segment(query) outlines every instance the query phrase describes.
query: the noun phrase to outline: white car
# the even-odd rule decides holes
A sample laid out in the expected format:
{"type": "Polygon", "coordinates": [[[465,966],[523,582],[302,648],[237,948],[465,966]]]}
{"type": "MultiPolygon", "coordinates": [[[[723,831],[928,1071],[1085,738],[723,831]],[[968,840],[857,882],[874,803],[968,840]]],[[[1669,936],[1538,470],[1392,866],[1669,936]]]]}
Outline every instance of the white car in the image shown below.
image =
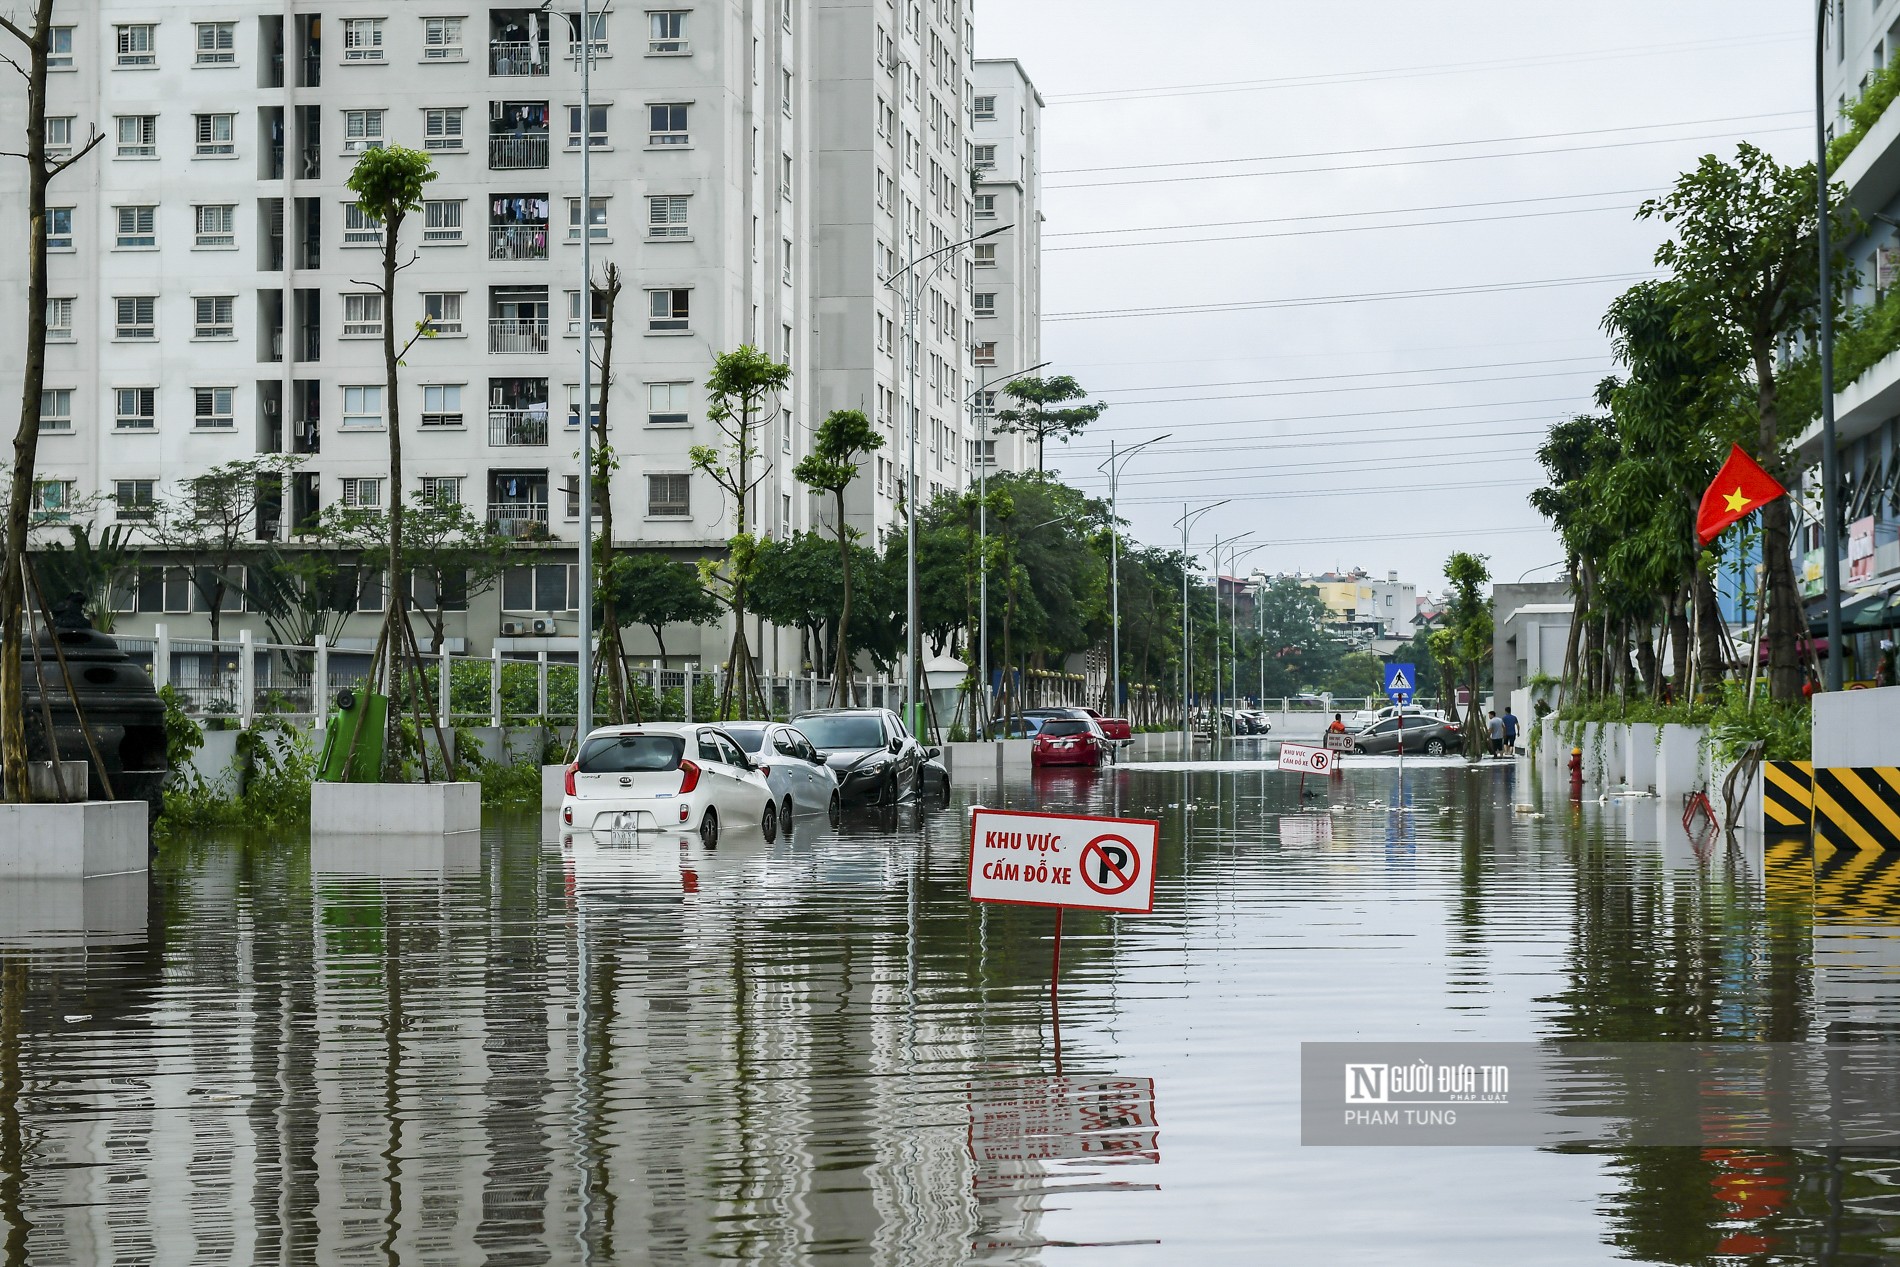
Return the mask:
{"type": "Polygon", "coordinates": [[[757,765],[778,801],[779,827],[789,834],[795,814],[801,811],[822,815],[833,828],[841,820],[841,797],[837,778],[810,740],[796,726],[759,722],[728,722],[722,727],[757,765]]]}
{"type": "Polygon", "coordinates": [[[730,735],[715,725],[685,723],[652,723],[605,727],[589,732],[576,761],[566,767],[562,825],[631,842],[638,831],[696,831],[704,845],[716,845],[722,824],[757,825],[767,843],[777,838],[778,802],[764,776],[730,735]]]}

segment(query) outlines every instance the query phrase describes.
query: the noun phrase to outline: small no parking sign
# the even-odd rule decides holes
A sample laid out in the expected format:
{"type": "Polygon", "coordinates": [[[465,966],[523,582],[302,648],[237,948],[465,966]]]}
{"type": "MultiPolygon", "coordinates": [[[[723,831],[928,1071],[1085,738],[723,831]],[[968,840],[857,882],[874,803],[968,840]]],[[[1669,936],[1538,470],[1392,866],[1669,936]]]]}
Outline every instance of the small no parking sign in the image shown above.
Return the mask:
{"type": "Polygon", "coordinates": [[[1158,821],[977,809],[973,812],[969,894],[972,901],[1081,908],[1139,914],[1152,913],[1158,821]]]}

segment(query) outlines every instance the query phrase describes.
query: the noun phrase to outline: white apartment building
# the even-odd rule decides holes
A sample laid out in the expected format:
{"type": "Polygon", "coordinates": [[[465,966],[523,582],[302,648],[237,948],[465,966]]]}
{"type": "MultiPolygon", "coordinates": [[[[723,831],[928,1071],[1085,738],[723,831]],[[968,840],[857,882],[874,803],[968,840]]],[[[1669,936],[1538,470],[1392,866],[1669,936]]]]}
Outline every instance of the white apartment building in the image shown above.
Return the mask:
{"type": "MultiPolygon", "coordinates": [[[[782,412],[759,443],[769,474],[748,508],[749,527],[776,537],[814,526],[792,473],[825,409],[862,403],[895,424],[894,298],[877,284],[900,248],[967,236],[968,0],[680,0],[594,15],[591,206],[581,207],[579,8],[473,7],[450,0],[176,5],[140,0],[61,0],[48,140],[74,147],[96,128],[105,142],[54,182],[49,352],[39,465],[49,505],[106,498],[97,521],[141,524],[184,476],[254,453],[297,454],[302,464],[257,518],[257,539],[300,549],[316,512],[333,503],[379,506],[421,490],[459,498],[520,544],[524,563],[450,619],[450,649],[574,652],[583,232],[591,235],[594,276],[621,269],[611,384],[616,540],[694,557],[723,548],[734,508],[687,454],[721,438],[706,416],[705,381],[717,354],[750,343],[794,367],[782,412]],[[438,175],[400,237],[405,267],[391,313],[367,284],[380,278],[381,226],[363,221],[344,182],[361,151],[391,142],[430,152],[438,175]],[[381,337],[385,321],[404,339],[426,315],[435,333],[409,351],[400,390],[404,489],[389,489],[381,337]]],[[[969,269],[957,269],[932,293],[922,350],[927,489],[961,487],[969,472],[955,401],[969,372],[969,269]]],[[[195,628],[190,585],[154,566],[126,598],[118,629],[195,628]]],[[[730,631],[706,628],[668,638],[677,663],[721,659],[730,631]]],[[[866,523],[893,523],[898,476],[866,465],[866,523]]],[[[765,671],[795,671],[796,639],[759,639],[765,671]]],[[[22,193],[15,182],[0,192],[3,222],[24,226],[22,193]]],[[[0,314],[0,346],[20,346],[18,310],[0,314]]],[[[0,277],[24,288],[23,251],[0,259],[0,277]]],[[[634,656],[652,653],[650,634],[626,632],[634,656]]],[[[373,639],[375,615],[365,612],[347,632],[373,639]]],[[[7,83],[0,108],[18,110],[18,89],[7,83]]]]}
{"type": "Polygon", "coordinates": [[[1041,321],[1040,96],[1021,64],[1013,59],[981,59],[976,62],[972,106],[972,169],[976,183],[974,219],[977,233],[1006,224],[1010,228],[974,250],[971,300],[974,322],[972,361],[977,381],[977,444],[988,443],[990,456],[1001,469],[1027,470],[1040,464],[1033,439],[1012,433],[995,434],[986,425],[999,406],[997,386],[1041,362],[1041,321]]]}

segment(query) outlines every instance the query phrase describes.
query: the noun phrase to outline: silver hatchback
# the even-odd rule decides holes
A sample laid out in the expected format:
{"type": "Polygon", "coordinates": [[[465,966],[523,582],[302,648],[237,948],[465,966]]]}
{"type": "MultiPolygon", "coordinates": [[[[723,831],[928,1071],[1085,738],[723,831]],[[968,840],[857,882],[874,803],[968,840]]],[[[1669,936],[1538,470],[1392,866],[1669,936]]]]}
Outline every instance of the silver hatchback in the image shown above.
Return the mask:
{"type": "Polygon", "coordinates": [[[780,822],[789,830],[797,812],[823,815],[831,827],[840,824],[841,800],[837,778],[817,749],[797,727],[780,723],[731,722],[721,728],[735,740],[760,769],[778,802],[780,822]]]}

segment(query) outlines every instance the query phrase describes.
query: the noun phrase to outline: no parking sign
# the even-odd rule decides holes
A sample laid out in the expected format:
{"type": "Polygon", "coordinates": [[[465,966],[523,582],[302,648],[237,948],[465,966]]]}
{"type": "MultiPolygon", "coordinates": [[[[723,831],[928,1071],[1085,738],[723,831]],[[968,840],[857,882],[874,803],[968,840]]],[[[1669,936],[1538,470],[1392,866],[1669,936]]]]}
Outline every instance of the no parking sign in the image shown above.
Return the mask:
{"type": "Polygon", "coordinates": [[[1330,772],[1334,763],[1335,753],[1331,748],[1289,743],[1282,743],[1277,764],[1280,770],[1308,774],[1324,774],[1330,772]]]}
{"type": "Polygon", "coordinates": [[[1144,914],[1152,912],[1155,862],[1159,824],[1153,820],[1092,817],[986,809],[973,811],[969,893],[972,901],[1082,908],[1144,914]]]}

